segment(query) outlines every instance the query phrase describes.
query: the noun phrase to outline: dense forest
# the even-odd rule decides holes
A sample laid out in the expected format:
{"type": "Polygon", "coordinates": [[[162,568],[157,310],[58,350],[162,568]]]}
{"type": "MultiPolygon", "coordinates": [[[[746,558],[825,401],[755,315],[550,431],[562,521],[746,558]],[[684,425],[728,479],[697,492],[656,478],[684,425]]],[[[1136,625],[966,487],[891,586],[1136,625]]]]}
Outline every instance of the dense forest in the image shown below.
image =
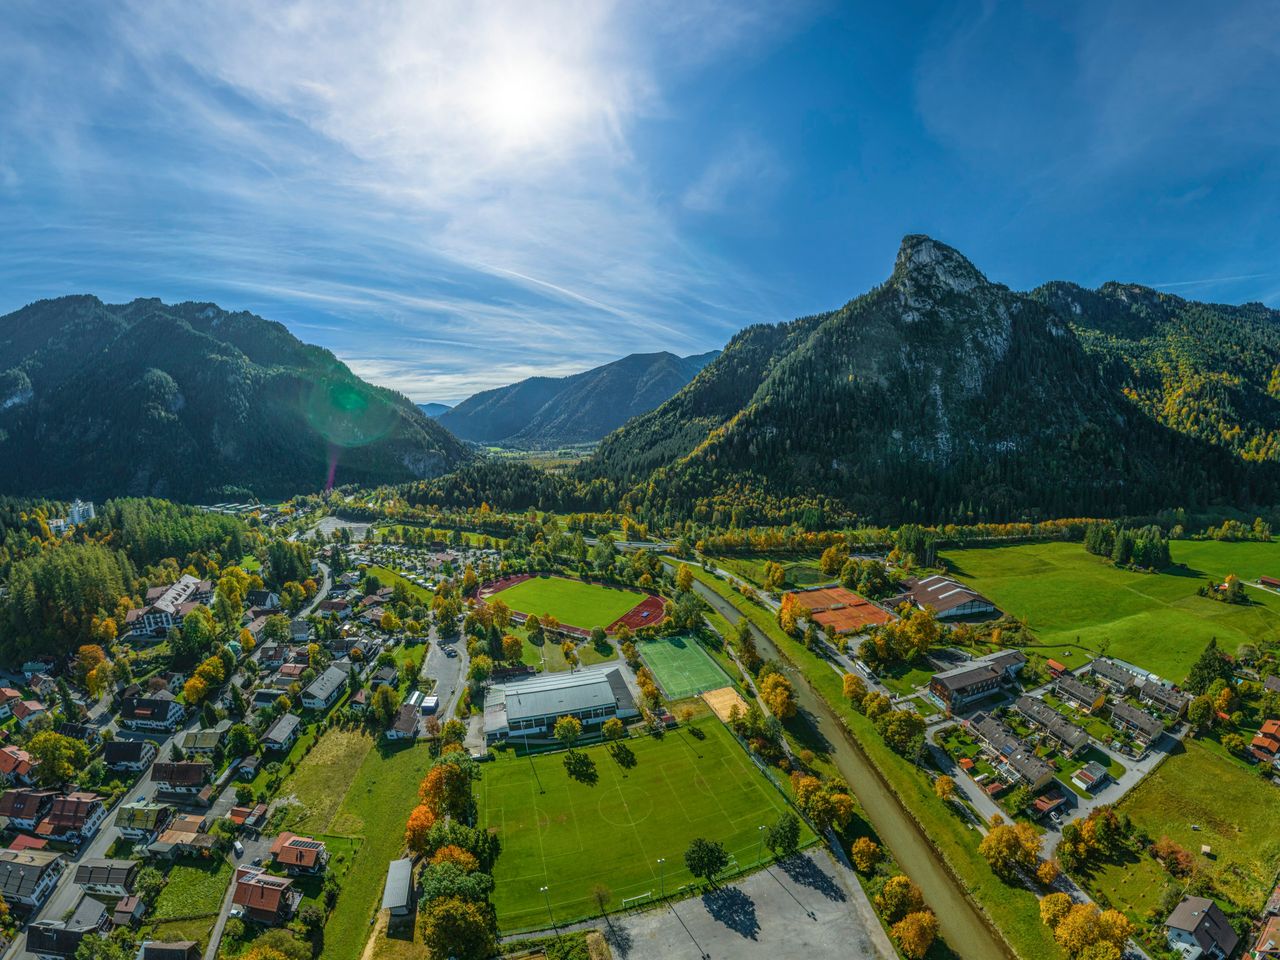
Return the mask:
{"type": "Polygon", "coordinates": [[[0,319],[0,487],[11,493],[103,499],[110,496],[151,494],[193,502],[256,495],[282,498],[337,482],[373,484],[406,481],[441,474],[472,457],[465,446],[401,395],[363,382],[328,351],[299,342],[284,326],[247,313],[230,313],[210,304],[165,305],[155,299],[110,306],[89,295],[39,301],[0,319]]]}

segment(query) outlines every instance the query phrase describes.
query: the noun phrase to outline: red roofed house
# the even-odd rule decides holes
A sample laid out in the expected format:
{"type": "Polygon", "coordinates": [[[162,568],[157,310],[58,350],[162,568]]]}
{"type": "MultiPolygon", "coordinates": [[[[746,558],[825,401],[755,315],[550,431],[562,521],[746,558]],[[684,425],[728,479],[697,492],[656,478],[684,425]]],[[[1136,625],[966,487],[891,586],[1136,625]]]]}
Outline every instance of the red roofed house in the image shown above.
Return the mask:
{"type": "Polygon", "coordinates": [[[20,851],[32,849],[43,849],[48,846],[48,841],[41,838],[33,837],[27,834],[18,834],[9,845],[8,849],[16,851],[20,851]]]}
{"type": "Polygon", "coordinates": [[[2,687],[0,690],[0,720],[7,719],[12,713],[12,709],[14,704],[22,699],[20,692],[14,688],[2,687]]]}
{"type": "Polygon", "coordinates": [[[33,830],[38,822],[42,819],[50,808],[57,791],[39,790],[11,789],[0,795],[0,815],[8,818],[10,825],[18,829],[33,830]]]}
{"type": "Polygon", "coordinates": [[[55,798],[48,813],[34,829],[37,835],[47,839],[79,842],[91,838],[105,820],[107,812],[100,797],[90,792],[77,792],[55,798]]]}
{"type": "Polygon", "coordinates": [[[0,748],[0,777],[7,785],[17,783],[30,785],[32,781],[31,774],[38,761],[33,760],[30,754],[19,748],[11,745],[0,748]]]}
{"type": "Polygon", "coordinates": [[[1275,763],[1280,759],[1280,720],[1271,719],[1264,722],[1258,733],[1251,741],[1250,751],[1260,762],[1275,763]]]}
{"type": "Polygon", "coordinates": [[[272,844],[270,851],[273,858],[291,875],[306,874],[315,874],[323,871],[328,859],[328,854],[324,843],[310,838],[286,832],[280,834],[272,844]]]}
{"type": "Polygon", "coordinates": [[[24,728],[36,717],[45,715],[46,711],[44,704],[37,700],[20,700],[12,704],[12,713],[17,719],[19,725],[24,728]]]}
{"type": "Polygon", "coordinates": [[[293,880],[269,875],[259,867],[247,865],[236,868],[233,904],[242,907],[247,919],[257,922],[272,925],[282,924],[290,920],[301,898],[301,893],[293,889],[293,880]]]}

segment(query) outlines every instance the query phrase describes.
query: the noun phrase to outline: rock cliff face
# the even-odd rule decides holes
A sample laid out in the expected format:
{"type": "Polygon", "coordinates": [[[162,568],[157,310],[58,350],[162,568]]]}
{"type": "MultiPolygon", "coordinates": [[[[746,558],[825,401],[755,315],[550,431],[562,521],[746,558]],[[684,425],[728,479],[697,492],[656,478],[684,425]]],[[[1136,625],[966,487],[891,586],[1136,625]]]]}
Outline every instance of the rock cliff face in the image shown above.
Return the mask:
{"type": "Polygon", "coordinates": [[[604,477],[627,489],[630,502],[677,515],[689,502],[742,517],[786,515],[788,504],[831,504],[878,519],[1099,515],[1272,491],[1274,474],[1217,458],[1204,444],[1157,423],[1103,373],[1099,356],[1086,350],[1068,317],[1039,299],[991,282],[959,252],[926,236],[907,236],[886,283],[830,313],[742,331],[693,383],[653,412],[635,419],[604,441],[594,457],[579,467],[579,479],[604,477]]]}

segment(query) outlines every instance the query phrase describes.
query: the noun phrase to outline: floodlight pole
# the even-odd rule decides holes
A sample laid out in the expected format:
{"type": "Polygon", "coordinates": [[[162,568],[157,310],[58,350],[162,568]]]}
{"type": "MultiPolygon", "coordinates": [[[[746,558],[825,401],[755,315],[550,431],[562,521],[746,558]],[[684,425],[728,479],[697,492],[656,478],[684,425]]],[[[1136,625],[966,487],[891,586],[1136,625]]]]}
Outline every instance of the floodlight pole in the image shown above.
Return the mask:
{"type": "Polygon", "coordinates": [[[554,930],[558,937],[558,932],[551,909],[549,901],[549,887],[545,885],[540,888],[540,891],[544,896],[544,901],[547,907],[549,919],[554,930]]]}
{"type": "Polygon", "coordinates": [[[665,858],[660,858],[656,861],[660,866],[660,899],[665,899],[665,887],[664,883],[665,879],[665,858]]]}
{"type": "Polygon", "coordinates": [[[757,859],[758,863],[763,862],[763,848],[766,837],[767,826],[761,825],[758,828],[760,839],[760,846],[757,859]]]}

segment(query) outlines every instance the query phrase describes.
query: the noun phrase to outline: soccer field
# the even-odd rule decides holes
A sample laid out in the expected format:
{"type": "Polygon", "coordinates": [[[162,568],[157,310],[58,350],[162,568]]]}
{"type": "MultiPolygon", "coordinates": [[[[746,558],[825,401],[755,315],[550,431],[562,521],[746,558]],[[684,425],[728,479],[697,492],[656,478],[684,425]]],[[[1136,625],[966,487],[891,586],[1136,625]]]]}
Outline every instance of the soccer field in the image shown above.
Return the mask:
{"type": "Polygon", "coordinates": [[[555,576],[530,578],[498,592],[491,599],[500,599],[511,609],[524,614],[541,616],[549,612],[560,623],[589,630],[596,626],[607,627],[646,598],[644,593],[623,588],[601,585],[555,576]]]}
{"type": "Polygon", "coordinates": [[[1197,588],[1210,578],[1218,580],[1233,572],[1247,581],[1264,574],[1280,576],[1280,543],[1235,543],[1204,541],[1173,541],[1170,545],[1173,562],[1186,566],[1161,573],[1142,573],[1117,568],[1112,562],[1088,554],[1080,543],[1053,542],[1002,547],[949,550],[943,553],[955,576],[993,600],[1005,612],[1024,619],[1043,642],[1054,646],[1041,652],[1075,668],[1102,650],[1179,683],[1212,637],[1230,654],[1243,642],[1261,643],[1280,641],[1280,595],[1254,587],[1246,587],[1250,605],[1227,604],[1196,595],[1197,588]]]}
{"type": "Polygon", "coordinates": [[[646,641],[639,645],[639,652],[652,671],[668,700],[679,700],[694,696],[705,691],[731,685],[730,679],[693,638],[680,636],[646,641]]]}
{"type": "MultiPolygon", "coordinates": [[[[720,722],[708,717],[668,732],[661,740],[645,736],[621,742],[626,752],[616,756],[605,744],[576,751],[587,758],[592,772],[576,780],[568,775],[564,752],[517,758],[512,751],[485,765],[477,789],[480,825],[495,830],[503,846],[494,871],[496,887],[492,898],[503,932],[549,926],[547,900],[557,925],[599,914],[591,893],[598,883],[610,888],[614,909],[626,898],[675,890],[692,881],[682,859],[690,840],[699,837],[721,841],[742,868],[757,861],[761,849],[759,825],[771,825],[788,805],[780,793],[769,784],[720,722]],[[700,741],[691,730],[706,734],[700,741]]],[[[813,842],[813,834],[804,827],[802,843],[813,842]]]]}

